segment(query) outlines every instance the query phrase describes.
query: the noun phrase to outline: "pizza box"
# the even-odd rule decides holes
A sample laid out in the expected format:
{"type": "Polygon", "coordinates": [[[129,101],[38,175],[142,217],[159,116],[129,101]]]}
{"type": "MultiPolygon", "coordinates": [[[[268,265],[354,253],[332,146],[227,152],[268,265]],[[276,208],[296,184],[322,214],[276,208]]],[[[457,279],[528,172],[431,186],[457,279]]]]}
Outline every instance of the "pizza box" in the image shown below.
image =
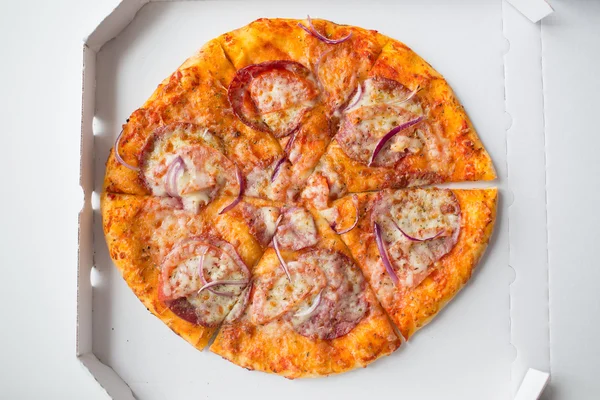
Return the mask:
{"type": "MultiPolygon", "coordinates": [[[[433,0],[386,2],[382,0],[333,2],[279,1],[185,1],[123,0],[83,42],[83,94],[80,183],[84,192],[84,204],[79,216],[79,248],[76,355],[110,397],[117,399],[255,397],[279,399],[335,397],[356,398],[397,393],[409,398],[512,399],[515,395],[529,367],[548,372],[550,362],[548,264],[544,119],[541,60],[542,46],[540,25],[534,24],[509,3],[496,0],[452,2],[433,0]],[[465,107],[494,162],[498,176],[497,181],[447,185],[451,187],[499,187],[500,195],[495,231],[487,251],[468,285],[436,318],[396,352],[360,370],[326,378],[289,381],[278,376],[244,370],[207,351],[198,352],[148,312],[129,289],[110,260],[102,232],[99,202],[105,161],[124,120],[147,99],[159,83],[209,39],[263,17],[304,18],[307,14],[337,22],[374,29],[406,43],[445,76],[465,107]]],[[[512,1],[518,8],[532,1],[512,1]]],[[[545,12],[527,13],[535,20],[545,12]]]]}

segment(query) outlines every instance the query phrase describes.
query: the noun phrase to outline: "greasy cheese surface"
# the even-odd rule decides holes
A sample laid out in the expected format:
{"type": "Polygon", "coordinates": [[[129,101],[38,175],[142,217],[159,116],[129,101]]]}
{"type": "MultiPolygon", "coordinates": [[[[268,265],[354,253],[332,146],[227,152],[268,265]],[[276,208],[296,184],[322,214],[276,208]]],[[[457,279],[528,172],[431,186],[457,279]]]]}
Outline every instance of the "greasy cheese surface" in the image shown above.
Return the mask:
{"type": "Polygon", "coordinates": [[[317,95],[314,92],[312,82],[300,79],[288,70],[276,70],[275,71],[263,73],[250,83],[250,94],[263,120],[273,132],[286,132],[296,124],[301,114],[315,104],[314,99],[317,95]]]}
{"type": "MultiPolygon", "coordinates": [[[[223,206],[219,202],[210,205],[199,214],[193,214],[177,209],[172,199],[155,197],[105,193],[101,197],[103,223],[103,227],[111,257],[132,290],[150,311],[191,344],[200,349],[205,347],[216,328],[191,323],[179,317],[159,297],[159,286],[162,263],[172,250],[175,245],[188,238],[204,236],[215,237],[225,242],[236,244],[235,249],[244,263],[249,266],[255,265],[262,253],[261,246],[249,232],[247,221],[232,216],[220,217],[216,212],[223,206]]],[[[187,267],[187,262],[175,264],[181,269],[187,267]]],[[[202,300],[193,298],[192,302],[202,300]]],[[[227,304],[228,308],[235,304],[227,304]]],[[[198,285],[197,281],[190,284],[198,285]]]]}
{"type": "MultiPolygon", "coordinates": [[[[281,252],[292,265],[295,259],[301,264],[315,257],[320,261],[306,263],[320,269],[328,282],[324,291],[314,289],[300,302],[296,301],[293,307],[288,307],[287,312],[267,322],[255,320],[256,308],[262,305],[263,295],[255,289],[246,312],[238,319],[222,326],[210,350],[246,368],[280,374],[289,378],[318,376],[339,373],[366,365],[378,358],[394,351],[401,342],[370,288],[365,284],[357,266],[350,262],[351,258],[347,248],[315,210],[313,214],[317,226],[319,241],[315,249],[281,252]],[[317,293],[323,293],[323,297],[335,296],[335,289],[343,282],[351,286],[350,297],[361,300],[357,302],[345,302],[349,309],[338,313],[350,319],[356,318],[359,322],[350,330],[351,334],[345,334],[330,340],[316,338],[312,335],[319,329],[319,325],[310,323],[302,328],[302,334],[297,331],[304,321],[293,316],[305,309],[307,304],[312,304],[317,293]],[[333,272],[336,268],[353,269],[345,273],[333,272]],[[348,261],[336,262],[336,252],[348,261]],[[332,294],[325,294],[329,289],[332,294]]],[[[268,248],[252,272],[256,282],[269,281],[275,276],[284,279],[279,261],[273,249],[268,248]]],[[[337,327],[343,329],[343,321],[339,321],[337,327]]],[[[319,307],[311,317],[318,317],[319,307]]],[[[330,308],[336,312],[340,309],[330,308]]]]}
{"type": "Polygon", "coordinates": [[[177,196],[181,198],[184,208],[191,212],[196,212],[215,198],[219,193],[232,195],[239,188],[235,178],[235,166],[229,159],[222,154],[223,147],[219,140],[206,129],[199,126],[187,123],[175,123],[166,126],[159,130],[149,139],[141,156],[141,175],[145,184],[154,196],[177,196]]]}
{"type": "MultiPolygon", "coordinates": [[[[119,145],[119,155],[129,164],[143,171],[134,171],[118,163],[113,148],[107,161],[101,204],[104,230],[111,257],[130,287],[150,311],[197,348],[204,348],[214,331],[220,329],[211,350],[243,367],[277,373],[290,378],[333,374],[364,366],[396,349],[401,344],[383,308],[407,338],[431,318],[464,285],[488,241],[495,216],[495,191],[454,191],[460,205],[460,219],[441,218],[413,209],[390,208],[391,218],[409,234],[419,238],[447,229],[437,239],[438,247],[410,242],[385,228],[391,258],[405,289],[385,296],[375,281],[383,268],[369,230],[368,206],[378,191],[454,181],[494,180],[494,168],[466,113],[443,77],[404,44],[373,31],[314,19],[315,29],[329,38],[352,37],[337,45],[326,44],[298,27],[298,20],[261,19],[210,41],[159,85],[150,98],[126,120],[119,145]],[[232,245],[252,272],[248,287],[226,287],[234,296],[224,298],[206,290],[197,295],[199,276],[193,273],[199,254],[180,260],[163,280],[181,297],[175,300],[159,298],[160,267],[176,244],[191,236],[211,235],[232,245]],[[318,250],[340,253],[350,260],[341,301],[321,283],[345,274],[333,273],[341,265],[319,258],[321,275],[308,272],[290,286],[272,246],[278,217],[292,207],[306,207],[314,218],[313,226],[300,216],[295,229],[281,229],[281,252],[293,275],[315,267],[297,262],[303,254],[318,250]],[[246,125],[231,108],[228,89],[242,68],[277,61],[300,64],[301,77],[285,69],[265,70],[247,85],[244,102],[250,105],[267,129],[258,130],[246,125]],[[418,116],[424,120],[389,140],[369,167],[375,145],[387,131],[418,116]],[[218,213],[238,195],[237,167],[246,187],[244,199],[225,214],[218,213]],[[329,225],[339,230],[351,226],[358,211],[359,224],[341,239],[329,225]],[[151,147],[146,145],[168,127],[178,127],[151,147]],[[180,157],[184,167],[167,179],[169,168],[180,157]],[[262,301],[262,315],[256,319],[256,303],[262,301]],[[193,323],[201,316],[210,328],[193,323]],[[336,311],[326,319],[322,314],[324,309],[336,311]],[[364,90],[360,98],[353,99],[359,86],[364,90]],[[459,235],[455,244],[449,240],[455,231],[459,235]],[[417,267],[408,275],[406,265],[417,267]],[[359,193],[355,206],[352,193],[359,193]]],[[[206,253],[207,280],[238,275],[217,272],[216,254],[206,253]]]]}
{"type": "MultiPolygon", "coordinates": [[[[379,252],[374,238],[372,217],[376,207],[378,194],[358,194],[360,215],[357,227],[341,237],[347,245],[385,310],[407,339],[418,329],[423,326],[446,304],[450,301],[469,279],[477,263],[487,246],[493,229],[496,213],[497,189],[475,189],[471,190],[451,190],[461,209],[460,226],[457,242],[448,253],[434,264],[431,272],[416,286],[406,284],[394,285],[380,260],[379,252]]],[[[346,209],[353,206],[349,204],[352,200],[347,196],[335,202],[336,207],[346,209]]],[[[438,225],[434,222],[423,227],[428,228],[438,225]]],[[[431,192],[437,189],[423,189],[431,192]]],[[[443,223],[444,227],[448,227],[449,223],[443,223]]]]}

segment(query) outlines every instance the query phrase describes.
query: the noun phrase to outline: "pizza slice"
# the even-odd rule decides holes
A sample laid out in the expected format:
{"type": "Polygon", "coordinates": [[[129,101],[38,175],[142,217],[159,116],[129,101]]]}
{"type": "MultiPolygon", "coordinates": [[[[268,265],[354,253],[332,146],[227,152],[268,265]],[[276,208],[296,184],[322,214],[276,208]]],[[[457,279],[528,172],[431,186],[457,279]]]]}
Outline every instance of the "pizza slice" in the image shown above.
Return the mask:
{"type": "Polygon", "coordinates": [[[219,211],[231,198],[219,199],[198,214],[186,211],[181,201],[173,198],[104,193],[101,199],[103,226],[110,255],[128,285],[149,310],[180,336],[199,349],[204,348],[218,327],[236,304],[239,297],[244,296],[250,286],[252,268],[260,258],[264,248],[274,233],[275,222],[279,215],[280,207],[263,200],[245,199],[236,204],[230,213],[220,215],[219,211]]]}
{"type": "Polygon", "coordinates": [[[406,339],[435,316],[467,282],[488,244],[494,225],[496,213],[497,189],[450,190],[446,189],[429,188],[425,189],[386,190],[379,192],[359,194],[344,197],[334,202],[333,207],[320,211],[342,237],[383,307],[406,339]]]}
{"type": "Polygon", "coordinates": [[[414,186],[445,182],[491,180],[496,177],[491,161],[463,108],[442,76],[410,49],[398,41],[390,40],[385,46],[365,79],[357,87],[353,97],[341,112],[337,133],[317,167],[310,184],[317,184],[323,176],[328,183],[331,198],[338,198],[348,193],[414,186]]]}
{"type": "Polygon", "coordinates": [[[247,369],[276,373],[291,378],[322,376],[342,372],[368,364],[378,358],[392,353],[401,343],[392,326],[344,245],[325,220],[302,207],[289,207],[282,210],[272,243],[254,269],[252,288],[225,320],[210,350],[247,369]]]}

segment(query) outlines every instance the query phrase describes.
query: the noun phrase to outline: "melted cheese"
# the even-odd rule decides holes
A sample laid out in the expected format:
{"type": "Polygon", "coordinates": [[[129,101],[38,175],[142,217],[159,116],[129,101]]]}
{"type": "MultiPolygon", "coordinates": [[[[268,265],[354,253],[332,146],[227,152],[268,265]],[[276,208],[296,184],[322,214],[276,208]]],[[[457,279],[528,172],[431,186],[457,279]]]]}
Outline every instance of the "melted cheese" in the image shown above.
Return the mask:
{"type": "Polygon", "coordinates": [[[314,266],[307,266],[294,261],[286,263],[291,277],[291,283],[280,268],[273,273],[258,279],[255,284],[255,291],[252,314],[252,318],[256,324],[264,324],[284,314],[290,310],[295,308],[307,297],[316,295],[326,284],[326,280],[322,273],[319,269],[314,266]]]}
{"type": "Polygon", "coordinates": [[[306,109],[314,106],[315,102],[314,100],[315,94],[312,88],[312,82],[298,77],[290,71],[277,69],[272,71],[266,72],[253,79],[250,85],[250,94],[263,120],[272,131],[276,133],[284,133],[290,130],[298,123],[301,116],[306,109]]]}
{"type": "Polygon", "coordinates": [[[411,91],[404,87],[400,86],[391,90],[387,87],[383,87],[376,79],[368,79],[363,82],[363,94],[359,102],[352,107],[346,110],[346,112],[350,112],[359,108],[383,104],[393,105],[394,106],[399,107],[417,116],[423,115],[423,110],[420,103],[413,97],[408,100],[405,100],[411,95],[411,91]]]}
{"type": "MultiPolygon", "coordinates": [[[[426,190],[418,189],[409,191],[398,191],[383,198],[375,208],[373,217],[382,227],[383,239],[386,244],[388,255],[399,280],[399,284],[404,287],[413,287],[419,284],[431,272],[433,264],[452,249],[456,242],[460,228],[460,216],[458,202],[450,190],[426,190]],[[425,241],[415,241],[408,238],[402,231],[410,236],[425,241]]],[[[386,296],[392,296],[394,287],[389,277],[385,272],[385,284],[381,285],[381,279],[375,277],[374,282],[379,282],[383,289],[382,293],[386,296]]],[[[373,269],[382,271],[383,263],[378,259],[371,261],[378,263],[381,267],[373,269]]]]}
{"type": "Polygon", "coordinates": [[[260,217],[265,225],[265,232],[267,236],[271,237],[274,235],[276,227],[276,221],[279,215],[279,209],[275,207],[263,207],[259,208],[260,217]]]}

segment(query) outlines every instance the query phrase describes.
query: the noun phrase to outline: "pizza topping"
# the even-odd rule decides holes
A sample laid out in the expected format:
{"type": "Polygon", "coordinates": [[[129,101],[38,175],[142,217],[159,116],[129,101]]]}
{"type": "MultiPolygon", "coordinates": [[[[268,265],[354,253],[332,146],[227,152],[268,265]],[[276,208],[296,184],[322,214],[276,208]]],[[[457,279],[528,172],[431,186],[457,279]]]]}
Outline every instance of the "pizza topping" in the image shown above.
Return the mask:
{"type": "Polygon", "coordinates": [[[393,282],[397,285],[399,280],[392,266],[388,256],[382,236],[381,229],[380,225],[376,222],[373,224],[373,228],[376,242],[381,259],[384,265],[386,270],[393,282]]]}
{"type": "Polygon", "coordinates": [[[124,161],[124,159],[120,156],[119,151],[119,147],[120,141],[124,131],[122,129],[115,141],[114,148],[115,157],[118,162],[122,165],[133,171],[138,172],[140,167],[136,167],[131,165],[124,161]]]}
{"type": "Polygon", "coordinates": [[[202,291],[207,289],[213,293],[222,296],[230,297],[234,297],[235,295],[234,293],[226,292],[222,292],[212,289],[212,287],[217,286],[235,285],[236,286],[244,286],[244,287],[248,285],[248,281],[244,280],[218,280],[211,282],[207,283],[200,288],[197,293],[200,294],[202,291]]]}
{"type": "Polygon", "coordinates": [[[253,284],[251,281],[246,287],[241,295],[240,295],[238,300],[230,312],[225,319],[223,323],[229,323],[229,324],[233,323],[239,319],[243,314],[247,307],[249,303],[251,291],[252,291],[253,284]]]}
{"type": "Polygon", "coordinates": [[[417,189],[412,191],[383,192],[373,209],[372,216],[373,227],[376,241],[382,261],[393,282],[404,287],[416,287],[428,276],[436,262],[446,254],[451,251],[457,242],[460,229],[460,205],[451,190],[429,190],[417,189]]]}
{"type": "Polygon", "coordinates": [[[296,251],[316,244],[318,240],[316,226],[313,218],[309,211],[301,207],[292,207],[284,210],[277,225],[276,233],[274,237],[274,245],[276,240],[280,247],[286,250],[296,251]]]}
{"type": "Polygon", "coordinates": [[[328,179],[320,172],[315,172],[310,176],[306,185],[302,193],[302,198],[318,210],[323,210],[328,208],[329,196],[330,189],[328,179]]]}
{"type": "Polygon", "coordinates": [[[345,112],[350,112],[357,108],[384,104],[392,106],[401,106],[414,114],[421,115],[422,109],[418,100],[414,99],[415,96],[421,88],[417,87],[412,91],[407,88],[398,82],[393,80],[381,77],[373,77],[364,81],[362,85],[361,95],[353,105],[346,108],[345,112]]]}
{"type": "Polygon", "coordinates": [[[423,111],[419,102],[414,99],[417,90],[410,92],[406,88],[397,82],[381,78],[370,78],[358,87],[355,95],[344,113],[336,139],[343,151],[351,158],[370,166],[391,167],[408,155],[420,153],[429,142],[425,136],[429,131],[416,125],[424,120],[423,111]]]}
{"type": "Polygon", "coordinates": [[[442,230],[432,236],[423,238],[418,238],[411,236],[404,231],[392,218],[392,222],[393,222],[395,227],[408,239],[412,241],[421,242],[434,239],[440,236],[445,232],[442,230]]]}
{"type": "MultiPolygon", "coordinates": [[[[288,280],[291,282],[291,278],[288,267],[280,251],[277,239],[274,235],[273,240],[273,246],[281,266],[286,275],[288,280]]],[[[280,222],[281,218],[281,216],[280,216],[277,224],[280,222]]]]}
{"type": "Polygon", "coordinates": [[[363,277],[351,260],[346,256],[340,253],[327,250],[317,250],[302,254],[296,262],[306,265],[317,266],[324,273],[327,282],[325,287],[314,297],[305,297],[297,307],[295,313],[288,314],[288,318],[296,332],[312,339],[331,340],[347,334],[365,317],[370,307],[365,296],[366,285],[363,277]]]}
{"type": "Polygon", "coordinates": [[[363,85],[359,83],[354,93],[354,95],[349,102],[344,111],[345,112],[351,109],[359,103],[362,98],[364,92],[363,87],[363,85]]]}
{"type": "Polygon", "coordinates": [[[180,174],[184,172],[185,164],[179,155],[169,166],[166,174],[165,175],[165,189],[168,195],[172,197],[178,197],[178,192],[177,185],[178,179],[180,174]]]}
{"type": "Polygon", "coordinates": [[[358,223],[359,218],[358,199],[356,195],[352,195],[352,201],[355,208],[355,218],[353,224],[348,227],[344,229],[338,230],[337,228],[337,224],[334,222],[332,225],[332,229],[333,229],[339,234],[344,234],[349,232],[355,228],[358,223]]]}
{"type": "Polygon", "coordinates": [[[288,267],[291,279],[288,279],[281,269],[276,269],[267,274],[260,276],[254,283],[255,288],[251,313],[251,318],[255,324],[261,325],[269,322],[283,315],[291,310],[295,310],[305,299],[312,298],[324,288],[327,283],[327,279],[317,264],[298,261],[293,261],[288,263],[288,267]]]}
{"type": "Polygon", "coordinates": [[[300,308],[294,315],[294,317],[300,318],[305,317],[307,317],[313,314],[313,313],[319,305],[321,301],[321,298],[322,292],[321,290],[309,304],[307,304],[305,308],[300,308]]]}
{"type": "Polygon", "coordinates": [[[238,204],[241,200],[244,192],[245,186],[245,182],[240,169],[236,166],[236,175],[237,183],[239,188],[237,197],[229,204],[225,207],[219,212],[220,215],[230,210],[238,204]]]}
{"type": "Polygon", "coordinates": [[[153,195],[179,197],[185,209],[196,214],[200,207],[209,204],[219,193],[231,195],[243,188],[243,179],[241,187],[235,179],[240,180],[239,172],[234,164],[221,152],[221,146],[215,136],[193,124],[185,123],[175,123],[158,129],[154,134],[150,136],[140,156],[140,177],[153,195]]]}
{"type": "Polygon", "coordinates": [[[210,237],[196,237],[183,240],[171,250],[162,263],[159,281],[159,298],[163,301],[179,316],[191,322],[206,326],[213,326],[221,322],[233,307],[237,298],[248,284],[250,275],[248,268],[241,259],[232,245],[224,241],[210,237]]]}
{"type": "Polygon", "coordinates": [[[271,183],[274,181],[277,176],[280,169],[284,162],[289,161],[290,161],[289,158],[288,154],[289,154],[297,135],[297,128],[296,130],[290,134],[290,138],[288,140],[284,149],[284,155],[276,162],[271,179],[271,183]]]}
{"type": "Polygon", "coordinates": [[[337,44],[342,43],[349,39],[353,35],[350,33],[346,36],[340,39],[330,39],[319,33],[314,26],[310,17],[311,16],[307,16],[308,27],[298,22],[298,26],[308,33],[312,35],[321,41],[328,44],[337,44]]]}
{"type": "Polygon", "coordinates": [[[282,60],[277,60],[250,65],[238,71],[230,84],[228,91],[229,101],[236,116],[245,124],[254,129],[271,133],[276,137],[283,137],[292,133],[298,126],[305,112],[314,106],[318,92],[316,83],[310,71],[301,64],[294,61],[282,60]]]}
{"type": "Polygon", "coordinates": [[[280,215],[280,211],[278,207],[272,207],[268,206],[262,207],[258,207],[248,202],[244,201],[239,204],[239,209],[241,213],[241,217],[248,225],[250,232],[263,247],[266,247],[271,241],[275,233],[277,220],[280,215]]]}
{"type": "MultiPolygon", "coordinates": [[[[373,165],[374,161],[379,153],[390,139],[400,132],[422,121],[424,117],[419,117],[394,128],[387,133],[380,139],[375,148],[370,158],[368,165],[369,166],[373,165]]],[[[407,145],[403,146],[402,145],[398,146],[399,143],[396,143],[396,148],[400,147],[401,151],[406,151],[410,149],[410,144],[406,141],[407,145]]]]}
{"type": "Polygon", "coordinates": [[[204,266],[204,261],[206,257],[206,253],[208,248],[201,253],[198,269],[198,274],[203,285],[198,291],[199,293],[207,289],[213,293],[219,295],[230,297],[234,296],[234,293],[231,292],[219,291],[213,288],[213,286],[236,285],[246,286],[249,282],[246,280],[216,280],[208,283],[205,277],[204,266]]]}

